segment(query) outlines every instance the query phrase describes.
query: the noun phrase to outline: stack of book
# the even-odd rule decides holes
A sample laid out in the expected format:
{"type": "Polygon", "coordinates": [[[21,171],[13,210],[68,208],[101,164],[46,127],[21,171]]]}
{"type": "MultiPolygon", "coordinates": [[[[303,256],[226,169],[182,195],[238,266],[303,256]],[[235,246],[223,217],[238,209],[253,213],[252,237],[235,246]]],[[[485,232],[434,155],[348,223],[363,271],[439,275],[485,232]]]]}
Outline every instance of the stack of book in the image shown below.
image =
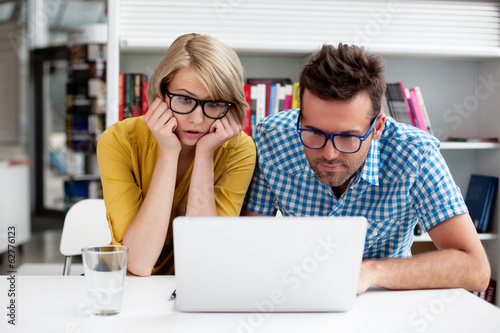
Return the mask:
{"type": "Polygon", "coordinates": [[[77,202],[84,199],[93,198],[103,198],[102,189],[102,185],[99,175],[83,175],[81,176],[75,176],[69,177],[64,180],[64,208],[65,214],[69,209],[69,208],[77,202]]]}
{"type": "Polygon", "coordinates": [[[409,89],[405,88],[402,82],[397,82],[395,83],[387,83],[386,94],[382,104],[382,112],[394,118],[396,121],[414,126],[426,132],[433,134],[431,123],[424,101],[420,87],[418,86],[409,89]]]}
{"type": "Polygon", "coordinates": [[[118,107],[119,119],[120,121],[127,118],[142,116],[147,112],[148,108],[147,96],[146,94],[148,83],[148,79],[146,74],[138,73],[129,73],[119,72],[119,94],[118,107]]]}
{"type": "Polygon", "coordinates": [[[75,151],[84,152],[94,152],[96,144],[98,138],[105,128],[104,119],[106,111],[106,84],[105,80],[106,64],[106,44],[83,44],[81,45],[74,45],[69,48],[69,79],[67,84],[66,101],[67,101],[66,108],[67,112],[66,125],[67,148],[75,151]]]}
{"type": "MultiPolygon", "coordinates": [[[[386,83],[386,93],[383,97],[382,104],[382,113],[390,116],[400,123],[411,125],[431,134],[440,137],[443,133],[439,130],[433,131],[427,108],[424,101],[421,88],[417,86],[410,88],[405,88],[402,82],[386,83]]],[[[459,137],[450,136],[441,138],[451,142],[466,142],[499,143],[499,137],[493,137],[484,138],[480,137],[459,137]]]]}
{"type": "Polygon", "coordinates": [[[478,232],[488,232],[491,228],[489,222],[494,206],[498,184],[498,178],[496,177],[482,175],[472,174],[470,178],[469,185],[466,196],[465,201],[469,211],[469,213],[478,232]]]}
{"type": "Polygon", "coordinates": [[[452,142],[461,142],[480,143],[499,143],[500,141],[498,137],[489,137],[485,138],[475,137],[449,137],[448,136],[447,141],[452,142]]]}
{"type": "Polygon", "coordinates": [[[473,292],[471,293],[486,301],[490,303],[495,304],[496,300],[496,287],[497,283],[495,279],[490,279],[490,282],[486,290],[482,292],[473,292]]]}
{"type": "Polygon", "coordinates": [[[244,130],[248,135],[255,136],[255,126],[264,118],[278,112],[299,107],[299,86],[298,82],[293,83],[289,78],[249,78],[244,86],[247,102],[250,107],[246,110],[244,126],[244,130]]]}
{"type": "Polygon", "coordinates": [[[68,29],[68,80],[66,86],[66,150],[63,157],[52,154],[50,162],[55,162],[60,176],[64,176],[64,202],[67,208],[77,200],[92,197],[103,197],[99,190],[100,180],[95,153],[98,140],[106,127],[105,122],[107,109],[106,100],[107,32],[106,24],[79,25],[68,29]],[[83,187],[81,181],[76,182],[76,178],[85,179],[83,187]]]}

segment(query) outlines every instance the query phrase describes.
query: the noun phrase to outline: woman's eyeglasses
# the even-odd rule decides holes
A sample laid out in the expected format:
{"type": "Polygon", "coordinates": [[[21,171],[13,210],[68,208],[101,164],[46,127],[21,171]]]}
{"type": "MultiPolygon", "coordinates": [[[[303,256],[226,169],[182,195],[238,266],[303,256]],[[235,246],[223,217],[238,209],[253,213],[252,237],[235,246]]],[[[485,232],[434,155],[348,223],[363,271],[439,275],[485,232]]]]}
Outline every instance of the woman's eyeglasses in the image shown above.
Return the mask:
{"type": "Polygon", "coordinates": [[[224,117],[233,105],[233,103],[229,102],[221,101],[203,100],[199,100],[188,96],[171,93],[165,88],[164,90],[169,99],[169,105],[171,110],[176,113],[181,114],[188,114],[192,112],[200,105],[201,105],[203,113],[206,117],[213,119],[220,119],[224,117]]]}

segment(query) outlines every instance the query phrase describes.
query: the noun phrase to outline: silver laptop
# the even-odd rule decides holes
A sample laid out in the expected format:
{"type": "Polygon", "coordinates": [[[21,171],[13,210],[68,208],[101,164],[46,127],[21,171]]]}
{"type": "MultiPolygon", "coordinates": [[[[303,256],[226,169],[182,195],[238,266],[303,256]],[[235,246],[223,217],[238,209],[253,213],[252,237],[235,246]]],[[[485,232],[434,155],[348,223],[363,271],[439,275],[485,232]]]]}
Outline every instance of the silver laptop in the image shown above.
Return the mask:
{"type": "Polygon", "coordinates": [[[173,221],[174,253],[176,277],[176,305],[179,311],[194,312],[319,312],[346,311],[354,306],[367,225],[366,219],[361,217],[179,217],[173,221]]]}

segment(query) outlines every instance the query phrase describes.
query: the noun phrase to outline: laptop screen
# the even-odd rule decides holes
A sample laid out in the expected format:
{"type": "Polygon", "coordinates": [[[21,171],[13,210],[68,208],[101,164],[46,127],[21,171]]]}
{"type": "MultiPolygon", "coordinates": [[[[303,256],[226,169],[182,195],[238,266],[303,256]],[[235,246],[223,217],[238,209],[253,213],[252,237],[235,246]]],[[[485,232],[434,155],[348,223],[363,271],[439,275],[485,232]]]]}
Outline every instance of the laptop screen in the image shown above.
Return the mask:
{"type": "Polygon", "coordinates": [[[275,312],[346,311],[354,305],[366,233],[366,219],[360,217],[177,217],[173,223],[177,297],[177,308],[182,311],[223,312],[275,312]]]}

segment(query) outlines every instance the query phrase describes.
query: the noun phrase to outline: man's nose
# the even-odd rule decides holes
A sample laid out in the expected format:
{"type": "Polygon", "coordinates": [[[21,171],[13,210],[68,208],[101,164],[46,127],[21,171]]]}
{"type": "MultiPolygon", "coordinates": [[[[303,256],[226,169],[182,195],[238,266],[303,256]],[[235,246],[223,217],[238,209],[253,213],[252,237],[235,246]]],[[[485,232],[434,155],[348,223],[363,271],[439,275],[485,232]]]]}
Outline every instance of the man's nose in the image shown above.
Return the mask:
{"type": "Polygon", "coordinates": [[[333,139],[331,139],[329,138],[326,143],[324,147],[322,149],[322,154],[325,159],[330,160],[331,160],[337,157],[340,153],[335,147],[333,143],[333,139]]]}

